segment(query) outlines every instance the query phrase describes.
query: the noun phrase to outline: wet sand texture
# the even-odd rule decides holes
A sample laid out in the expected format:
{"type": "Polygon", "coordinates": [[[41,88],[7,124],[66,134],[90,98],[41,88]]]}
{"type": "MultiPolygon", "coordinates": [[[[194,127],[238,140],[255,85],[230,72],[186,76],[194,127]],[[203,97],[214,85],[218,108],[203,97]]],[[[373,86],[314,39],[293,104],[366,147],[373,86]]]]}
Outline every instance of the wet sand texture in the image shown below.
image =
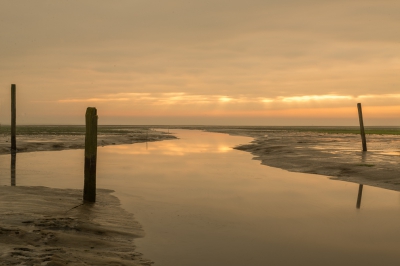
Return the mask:
{"type": "Polygon", "coordinates": [[[262,130],[239,128],[210,128],[204,129],[211,132],[217,132],[251,137],[255,139],[249,144],[238,145],[235,149],[251,152],[256,160],[261,160],[262,164],[283,169],[294,172],[298,172],[325,175],[335,179],[400,191],[400,166],[399,162],[400,158],[400,135],[367,135],[368,151],[363,153],[360,135],[354,134],[331,134],[312,132],[305,132],[278,130],[262,130]]]}
{"type": "MultiPolygon", "coordinates": [[[[25,132],[18,133],[18,127],[17,130],[17,152],[50,151],[56,150],[79,149],[83,149],[85,145],[85,131],[73,133],[67,131],[68,127],[63,126],[57,132],[46,134],[42,131],[46,131],[46,127],[40,128],[33,133],[25,132]]],[[[129,128],[125,130],[118,130],[117,126],[113,127],[109,127],[118,133],[111,132],[105,133],[99,130],[97,137],[97,142],[98,146],[103,146],[124,144],[128,144],[166,140],[169,139],[176,139],[176,137],[170,134],[164,132],[151,130],[146,130],[139,128],[129,128]]],[[[3,130],[3,134],[0,135],[0,154],[9,154],[11,147],[11,139],[8,131],[3,130]]],[[[54,126],[50,129],[58,128],[54,126]]]]}
{"type": "Polygon", "coordinates": [[[144,233],[140,225],[134,221],[133,216],[121,208],[119,201],[115,196],[110,195],[111,190],[99,189],[97,203],[82,205],[82,190],[52,189],[44,187],[5,187],[0,187],[0,265],[151,265],[150,261],[143,259],[140,253],[135,252],[135,248],[132,242],[134,238],[143,237],[144,233]]]}

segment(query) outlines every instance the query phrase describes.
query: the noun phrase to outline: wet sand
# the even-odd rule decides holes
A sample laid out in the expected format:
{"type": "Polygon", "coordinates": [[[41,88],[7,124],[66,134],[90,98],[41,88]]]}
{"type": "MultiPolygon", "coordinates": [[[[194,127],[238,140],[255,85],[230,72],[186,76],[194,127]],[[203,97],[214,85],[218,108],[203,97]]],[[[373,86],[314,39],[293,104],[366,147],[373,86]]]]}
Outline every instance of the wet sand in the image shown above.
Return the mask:
{"type": "MultiPolygon", "coordinates": [[[[83,149],[85,136],[83,134],[71,135],[63,135],[61,131],[60,134],[41,134],[39,131],[39,134],[27,135],[29,134],[17,135],[17,152],[51,151],[56,150],[79,149],[83,149]]],[[[109,134],[98,134],[98,146],[103,146],[125,144],[131,144],[135,143],[159,141],[169,139],[175,139],[176,137],[165,132],[152,130],[149,131],[145,130],[135,130],[131,131],[127,131],[126,134],[122,133],[116,134],[111,133],[109,134]]],[[[0,137],[0,154],[10,154],[10,134],[2,134],[0,137]]]]}
{"type": "Polygon", "coordinates": [[[400,163],[400,135],[367,135],[368,152],[362,152],[361,136],[356,134],[334,134],[311,132],[302,132],[291,130],[282,130],[230,127],[205,127],[205,131],[225,133],[232,135],[248,136],[255,139],[251,143],[238,146],[234,148],[252,153],[255,160],[260,160],[262,164],[287,170],[289,171],[325,175],[335,179],[388,189],[400,191],[400,163]]]}
{"type": "MultiPolygon", "coordinates": [[[[82,192],[78,190],[66,190],[37,187],[0,187],[1,192],[0,223],[0,257],[3,265],[15,265],[22,262],[28,265],[114,265],[151,265],[150,261],[145,260],[134,250],[133,239],[144,234],[139,224],[134,221],[132,216],[119,207],[118,199],[112,196],[108,190],[99,190],[98,202],[94,206],[81,205],[82,192]]],[[[288,130],[257,130],[249,128],[221,127],[196,128],[190,129],[202,129],[212,132],[226,133],[232,135],[248,136],[255,139],[250,143],[244,143],[234,148],[252,153],[263,164],[291,171],[325,175],[335,179],[400,191],[399,162],[400,156],[400,137],[391,135],[367,135],[368,152],[362,152],[360,136],[351,134],[324,134],[313,132],[299,132],[288,130]]],[[[84,135],[35,135],[17,136],[18,152],[62,150],[83,148],[84,135]]],[[[170,139],[176,137],[160,132],[153,131],[149,134],[137,133],[99,135],[98,146],[123,144],[170,139]]],[[[9,137],[2,135],[0,139],[0,155],[9,153],[9,137]]]]}
{"type": "Polygon", "coordinates": [[[82,191],[69,189],[52,189],[44,187],[8,187],[2,186],[0,190],[0,255],[1,265],[121,265],[151,265],[150,261],[143,259],[141,254],[136,252],[132,242],[134,238],[143,237],[144,233],[140,225],[134,220],[132,215],[121,208],[118,199],[110,194],[111,190],[98,189],[98,201],[94,204],[82,204],[82,191]]]}
{"type": "MultiPolygon", "coordinates": [[[[144,233],[140,225],[134,220],[133,215],[122,209],[118,199],[110,194],[112,190],[97,189],[97,203],[82,205],[82,191],[69,189],[55,189],[43,187],[14,187],[2,186],[0,190],[0,265],[152,265],[151,261],[142,258],[141,254],[135,251],[133,240],[138,237],[143,237],[144,233]]],[[[43,134],[23,135],[17,135],[17,152],[51,151],[84,148],[84,135],[43,134]]],[[[125,134],[98,134],[98,146],[102,146],[157,141],[177,138],[162,131],[136,130],[125,134]]],[[[3,133],[0,137],[0,154],[10,154],[10,136],[3,133]]]]}

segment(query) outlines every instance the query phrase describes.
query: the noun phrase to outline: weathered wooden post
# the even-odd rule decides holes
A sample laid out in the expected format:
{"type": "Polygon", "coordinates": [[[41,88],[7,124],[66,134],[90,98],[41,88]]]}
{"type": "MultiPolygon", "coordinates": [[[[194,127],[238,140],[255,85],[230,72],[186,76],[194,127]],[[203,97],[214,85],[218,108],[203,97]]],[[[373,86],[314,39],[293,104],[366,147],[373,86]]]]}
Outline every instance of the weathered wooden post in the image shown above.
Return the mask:
{"type": "Polygon", "coordinates": [[[362,184],[359,184],[359,187],[357,201],[356,208],[359,209],[360,209],[361,205],[362,196],[363,186],[362,184]]]}
{"type": "Polygon", "coordinates": [[[11,151],[13,151],[15,152],[17,148],[16,147],[16,86],[17,85],[13,84],[11,86],[11,151]]]}
{"type": "Polygon", "coordinates": [[[96,172],[97,150],[97,125],[98,119],[97,112],[96,108],[92,107],[88,107],[86,113],[86,124],[85,147],[85,156],[84,177],[84,181],[83,200],[89,202],[96,202],[96,172]]]}
{"type": "Polygon", "coordinates": [[[365,134],[363,120],[362,110],[361,103],[357,103],[358,112],[359,116],[360,130],[362,142],[363,151],[367,151],[367,147],[365,134]]]}

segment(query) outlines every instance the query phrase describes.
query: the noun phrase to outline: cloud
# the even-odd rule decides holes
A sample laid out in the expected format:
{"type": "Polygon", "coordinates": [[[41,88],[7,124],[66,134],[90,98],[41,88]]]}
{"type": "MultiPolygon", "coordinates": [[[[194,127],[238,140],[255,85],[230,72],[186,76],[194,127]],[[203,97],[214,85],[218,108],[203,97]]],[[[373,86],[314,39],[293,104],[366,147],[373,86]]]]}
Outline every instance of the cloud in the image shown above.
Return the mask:
{"type": "Polygon", "coordinates": [[[303,96],[281,97],[278,98],[283,102],[300,102],[319,101],[331,101],[350,100],[354,98],[350,96],[336,95],[305,95],[303,96]]]}
{"type": "Polygon", "coordinates": [[[172,93],[160,93],[156,94],[146,93],[125,93],[107,94],[99,98],[63,99],[56,101],[60,103],[87,103],[92,102],[96,103],[107,102],[118,102],[122,101],[141,106],[144,105],[149,106],[169,106],[173,109],[179,106],[202,106],[205,110],[211,106],[224,106],[223,110],[231,106],[239,106],[239,109],[244,112],[248,109],[253,110],[247,105],[251,105],[257,109],[265,109],[265,107],[272,107],[272,109],[293,108],[308,107],[312,104],[320,104],[341,107],[358,102],[363,102],[367,105],[377,106],[384,102],[390,105],[396,104],[400,94],[373,94],[353,96],[351,95],[337,95],[333,94],[321,95],[310,95],[292,96],[288,97],[284,96],[278,96],[273,98],[251,97],[242,96],[234,97],[230,97],[222,95],[193,95],[182,92],[176,92],[172,93]]]}
{"type": "Polygon", "coordinates": [[[89,103],[94,102],[92,103],[101,102],[114,102],[125,101],[129,101],[129,98],[115,98],[111,99],[101,98],[91,98],[87,99],[68,99],[60,100],[57,102],[64,103],[70,103],[85,102],[89,103]]]}
{"type": "MultiPolygon", "coordinates": [[[[0,79],[4,87],[16,82],[22,96],[26,98],[24,107],[38,113],[40,109],[34,103],[45,101],[82,106],[87,103],[96,103],[120,112],[133,113],[137,104],[144,108],[179,109],[180,113],[207,108],[212,112],[296,108],[319,108],[323,105],[334,107],[351,106],[356,100],[376,106],[394,105],[396,97],[387,96],[396,94],[400,86],[398,75],[400,68],[399,1],[367,1],[264,0],[214,0],[194,1],[174,0],[158,2],[121,0],[117,4],[102,0],[72,1],[20,1],[3,2],[0,12],[0,79]]],[[[0,92],[0,97],[9,98],[5,92],[0,92]]]]}

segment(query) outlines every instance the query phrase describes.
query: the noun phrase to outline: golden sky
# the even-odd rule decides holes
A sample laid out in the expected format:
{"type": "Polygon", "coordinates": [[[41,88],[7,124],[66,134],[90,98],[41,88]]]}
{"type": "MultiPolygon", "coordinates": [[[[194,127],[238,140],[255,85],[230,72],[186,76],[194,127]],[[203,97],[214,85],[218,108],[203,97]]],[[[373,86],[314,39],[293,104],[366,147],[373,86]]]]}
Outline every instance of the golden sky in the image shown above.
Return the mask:
{"type": "Polygon", "coordinates": [[[98,110],[100,124],[211,124],[234,125],[358,125],[356,102],[363,103],[365,125],[400,125],[400,1],[336,0],[332,1],[276,0],[201,0],[119,0],[49,1],[5,0],[0,5],[0,123],[10,124],[10,84],[17,84],[18,107],[17,124],[83,124],[86,106],[95,106],[98,110]]]}

